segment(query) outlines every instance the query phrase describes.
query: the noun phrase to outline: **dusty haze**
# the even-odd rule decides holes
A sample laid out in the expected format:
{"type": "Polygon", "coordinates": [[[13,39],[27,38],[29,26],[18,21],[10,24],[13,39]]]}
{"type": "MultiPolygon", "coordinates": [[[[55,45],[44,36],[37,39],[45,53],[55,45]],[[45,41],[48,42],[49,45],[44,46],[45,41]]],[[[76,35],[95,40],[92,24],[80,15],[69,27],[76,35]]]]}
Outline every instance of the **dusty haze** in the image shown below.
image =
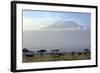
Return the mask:
{"type": "Polygon", "coordinates": [[[84,30],[64,30],[58,31],[52,30],[36,31],[23,31],[23,48],[27,48],[33,51],[35,51],[41,49],[51,50],[54,49],[61,49],[61,51],[80,51],[86,48],[89,49],[90,49],[90,30],[88,29],[84,30]]]}

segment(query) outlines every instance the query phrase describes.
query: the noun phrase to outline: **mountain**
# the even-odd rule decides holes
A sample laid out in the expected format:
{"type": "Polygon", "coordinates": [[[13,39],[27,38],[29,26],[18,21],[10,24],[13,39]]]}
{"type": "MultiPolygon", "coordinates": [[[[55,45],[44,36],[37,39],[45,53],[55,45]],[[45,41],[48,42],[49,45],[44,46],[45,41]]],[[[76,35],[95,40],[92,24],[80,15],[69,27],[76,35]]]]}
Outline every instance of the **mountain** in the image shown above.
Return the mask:
{"type": "Polygon", "coordinates": [[[82,26],[77,23],[78,22],[73,21],[69,20],[71,21],[58,21],[51,25],[49,25],[41,29],[48,30],[56,30],[59,29],[57,30],[65,29],[63,30],[68,29],[82,29],[86,28],[82,26]]]}

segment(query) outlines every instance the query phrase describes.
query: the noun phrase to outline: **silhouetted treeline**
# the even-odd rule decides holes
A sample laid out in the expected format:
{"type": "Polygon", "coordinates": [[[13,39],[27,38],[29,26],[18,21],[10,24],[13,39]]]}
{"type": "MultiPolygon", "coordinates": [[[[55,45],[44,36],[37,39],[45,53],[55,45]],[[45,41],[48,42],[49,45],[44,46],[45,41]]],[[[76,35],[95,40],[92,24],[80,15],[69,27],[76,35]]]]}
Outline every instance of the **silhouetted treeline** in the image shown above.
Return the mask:
{"type": "Polygon", "coordinates": [[[78,52],[74,51],[70,52],[61,52],[60,49],[54,49],[50,51],[52,52],[47,53],[49,52],[45,49],[38,50],[35,52],[36,51],[31,51],[26,48],[23,48],[23,52],[22,50],[23,54],[23,56],[29,57],[33,57],[38,55],[42,57],[48,55],[46,56],[58,57],[68,55],[76,56],[74,55],[86,55],[86,56],[91,54],[90,50],[88,49],[83,49],[83,51],[78,52]]]}

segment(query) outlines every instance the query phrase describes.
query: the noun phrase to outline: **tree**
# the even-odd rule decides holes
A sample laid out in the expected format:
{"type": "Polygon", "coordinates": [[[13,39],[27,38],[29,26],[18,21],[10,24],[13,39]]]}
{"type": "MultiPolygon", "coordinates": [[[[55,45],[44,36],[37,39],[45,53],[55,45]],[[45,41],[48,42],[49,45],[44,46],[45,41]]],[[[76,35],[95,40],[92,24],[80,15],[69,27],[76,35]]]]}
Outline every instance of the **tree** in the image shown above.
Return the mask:
{"type": "Polygon", "coordinates": [[[39,50],[37,51],[43,58],[44,53],[48,51],[44,49],[39,50]]]}
{"type": "Polygon", "coordinates": [[[54,49],[56,50],[52,50],[51,56],[55,57],[59,57],[60,55],[59,54],[60,50],[58,49],[54,49]]]}
{"type": "Polygon", "coordinates": [[[23,48],[23,55],[27,57],[34,57],[34,51],[31,51],[26,48],[23,48]]]}
{"type": "Polygon", "coordinates": [[[30,51],[26,48],[23,48],[23,53],[29,52],[30,51]]]}
{"type": "Polygon", "coordinates": [[[83,49],[84,55],[88,55],[90,52],[90,50],[88,49],[83,49]]]}
{"type": "Polygon", "coordinates": [[[58,54],[60,50],[58,49],[54,49],[56,50],[52,50],[53,55],[54,54],[58,54]]]}
{"type": "Polygon", "coordinates": [[[58,49],[55,50],[56,54],[58,54],[60,50],[58,49]]]}
{"type": "Polygon", "coordinates": [[[77,53],[73,51],[73,52],[70,53],[72,54],[73,56],[77,53]]]}
{"type": "Polygon", "coordinates": [[[78,52],[77,51],[78,55],[82,55],[82,52],[78,52]]]}

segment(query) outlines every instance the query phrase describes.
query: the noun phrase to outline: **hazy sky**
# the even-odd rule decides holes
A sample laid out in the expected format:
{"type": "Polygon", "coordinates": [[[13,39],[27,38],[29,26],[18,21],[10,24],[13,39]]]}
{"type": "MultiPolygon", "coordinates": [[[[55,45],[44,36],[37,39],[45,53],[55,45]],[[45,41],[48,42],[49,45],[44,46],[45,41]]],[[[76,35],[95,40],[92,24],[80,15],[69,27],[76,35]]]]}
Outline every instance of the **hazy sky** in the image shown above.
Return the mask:
{"type": "Polygon", "coordinates": [[[23,34],[23,48],[27,48],[34,51],[41,49],[45,49],[49,50],[56,49],[60,49],[62,51],[66,51],[64,52],[69,51],[75,50],[79,51],[86,48],[88,49],[92,48],[90,46],[90,41],[91,43],[90,38],[90,30],[77,30],[73,31],[67,30],[69,31],[24,31],[23,34]]]}
{"type": "Polygon", "coordinates": [[[90,27],[91,14],[87,13],[78,13],[72,12],[74,13],[70,12],[58,12],[42,11],[25,11],[24,9],[23,14],[23,48],[27,48],[33,50],[42,49],[46,49],[50,50],[55,49],[61,49],[65,51],[66,49],[66,51],[71,50],[81,50],[86,48],[90,49],[91,47],[90,43],[91,38],[90,33],[90,28],[85,29],[81,28],[77,30],[74,29],[74,31],[72,30],[65,30],[65,28],[70,27],[68,28],[72,27],[76,28],[77,27],[90,27]],[[59,31],[51,30],[53,31],[49,30],[41,31],[44,27],[52,29],[53,27],[53,29],[57,28],[59,31]],[[60,30],[62,29],[64,28],[64,30],[60,30]]]}
{"type": "Polygon", "coordinates": [[[40,28],[42,28],[52,24],[58,21],[63,21],[61,22],[66,21],[67,21],[71,20],[76,22],[83,26],[87,26],[86,27],[90,25],[90,21],[91,15],[88,13],[82,13],[68,12],[58,12],[44,11],[37,11],[27,10],[23,10],[23,30],[40,30],[40,28]]]}

